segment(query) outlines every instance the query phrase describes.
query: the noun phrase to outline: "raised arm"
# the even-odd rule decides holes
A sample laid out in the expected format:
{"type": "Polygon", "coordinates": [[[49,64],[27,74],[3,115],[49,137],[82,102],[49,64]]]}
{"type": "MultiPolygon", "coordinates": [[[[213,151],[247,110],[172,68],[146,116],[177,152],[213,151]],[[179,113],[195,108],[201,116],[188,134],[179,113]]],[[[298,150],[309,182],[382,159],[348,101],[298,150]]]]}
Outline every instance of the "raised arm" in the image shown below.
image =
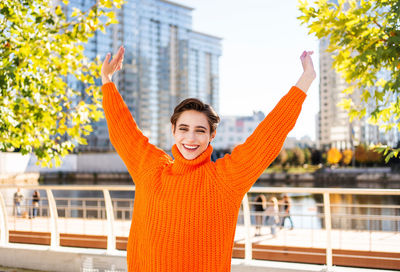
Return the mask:
{"type": "Polygon", "coordinates": [[[304,71],[296,85],[292,87],[289,91],[278,103],[275,107],[259,125],[243,144],[239,145],[228,155],[216,161],[216,168],[217,172],[225,183],[228,189],[242,196],[247,192],[259,177],[278,155],[288,134],[294,126],[300,113],[302,105],[306,97],[306,92],[315,78],[315,72],[312,63],[311,56],[312,52],[305,52],[300,56],[304,71]]]}
{"type": "Polygon", "coordinates": [[[139,179],[142,170],[148,170],[159,165],[164,161],[169,160],[169,156],[163,151],[148,142],[148,138],[144,136],[136,124],[128,108],[111,79],[113,74],[122,68],[122,63],[125,49],[121,46],[114,58],[110,61],[111,55],[107,54],[103,64],[101,73],[102,77],[103,105],[108,127],[110,139],[114,147],[126,165],[136,185],[141,182],[139,179]]]}

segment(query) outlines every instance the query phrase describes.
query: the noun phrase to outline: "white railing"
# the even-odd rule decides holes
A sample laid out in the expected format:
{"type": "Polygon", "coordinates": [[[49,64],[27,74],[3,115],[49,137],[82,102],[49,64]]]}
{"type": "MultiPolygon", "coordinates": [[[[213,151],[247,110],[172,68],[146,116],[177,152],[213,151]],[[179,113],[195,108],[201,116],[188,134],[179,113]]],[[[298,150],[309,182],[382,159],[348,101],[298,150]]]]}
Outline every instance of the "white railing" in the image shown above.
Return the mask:
{"type": "MultiPolygon", "coordinates": [[[[1,185],[0,190],[0,246],[6,246],[10,243],[8,233],[12,224],[16,230],[19,221],[15,213],[15,207],[13,203],[13,194],[19,186],[26,194],[38,189],[41,194],[41,204],[38,211],[38,215],[48,220],[48,230],[51,234],[51,248],[60,248],[60,229],[67,229],[68,219],[73,222],[73,218],[82,218],[88,221],[92,218],[101,221],[107,237],[107,249],[110,253],[116,249],[116,239],[120,221],[126,222],[123,232],[128,235],[127,227],[131,218],[134,198],[111,197],[118,192],[135,192],[135,186],[27,186],[1,185]],[[94,197],[74,197],[56,196],[65,191],[88,192],[98,192],[94,197]]],[[[319,195],[322,201],[314,206],[324,211],[320,213],[316,212],[313,216],[319,218],[323,224],[325,245],[326,265],[329,271],[332,266],[332,220],[380,220],[382,225],[386,222],[392,222],[391,227],[395,225],[395,231],[400,231],[400,206],[388,204],[331,204],[331,195],[400,196],[400,190],[376,189],[349,189],[327,188],[286,188],[268,187],[258,188],[254,187],[244,196],[237,226],[244,226],[245,260],[253,260],[252,249],[254,225],[251,219],[258,213],[251,211],[256,203],[253,201],[255,194],[277,195],[284,193],[293,194],[319,195]],[[386,215],[372,214],[356,214],[350,211],[354,209],[390,209],[394,211],[386,215]],[[340,213],[332,213],[332,209],[340,209],[340,213]],[[243,224],[238,222],[242,220],[243,224]]],[[[32,216],[31,197],[26,197],[22,210],[26,212],[28,216],[32,216]]],[[[299,217],[311,216],[299,213],[291,212],[292,217],[299,217]]],[[[30,223],[32,230],[35,223],[31,219],[30,223]]],[[[370,248],[373,239],[370,234],[370,248]]],[[[314,227],[309,227],[309,231],[314,231],[314,227]]],[[[298,204],[292,203],[293,208],[298,204]]],[[[89,221],[83,224],[90,224],[89,221]]]]}

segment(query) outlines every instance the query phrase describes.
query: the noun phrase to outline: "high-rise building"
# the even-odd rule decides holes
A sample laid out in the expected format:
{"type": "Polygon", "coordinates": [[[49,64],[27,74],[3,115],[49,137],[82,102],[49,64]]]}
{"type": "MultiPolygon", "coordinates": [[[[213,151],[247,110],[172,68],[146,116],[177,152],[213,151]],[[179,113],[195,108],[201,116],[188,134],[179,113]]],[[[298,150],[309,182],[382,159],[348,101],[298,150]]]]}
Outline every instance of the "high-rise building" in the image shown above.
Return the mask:
{"type": "MultiPolygon", "coordinates": [[[[115,10],[119,24],[111,25],[105,34],[99,32],[93,37],[85,48],[88,57],[93,58],[99,55],[102,59],[107,52],[116,52],[120,45],[125,46],[125,55],[123,69],[115,75],[113,79],[142,132],[148,137],[150,142],[166,150],[170,149],[172,144],[171,126],[169,120],[175,106],[183,99],[189,97],[198,97],[218,110],[219,77],[218,62],[221,52],[221,38],[192,31],[192,8],[165,0],[127,0],[121,9],[115,10]]],[[[105,151],[112,150],[105,119],[94,124],[94,130],[88,138],[88,146],[79,146],[79,150],[90,150],[105,151]]],[[[94,0],[71,0],[69,7],[75,6],[86,10],[97,1],[94,0]]]]}
{"type": "MultiPolygon", "coordinates": [[[[360,141],[361,137],[361,131],[360,122],[355,120],[351,123],[347,112],[338,106],[338,103],[347,96],[342,92],[347,86],[345,81],[332,67],[333,58],[332,57],[332,53],[326,51],[329,40],[327,39],[320,39],[320,84],[319,88],[320,98],[320,109],[318,119],[317,121],[318,127],[317,143],[319,148],[326,148],[335,147],[339,149],[351,148],[353,145],[357,145],[360,141]]],[[[355,104],[359,100],[359,96],[356,90],[351,96],[355,104]]]]}
{"type": "Polygon", "coordinates": [[[212,145],[215,150],[228,150],[232,149],[237,145],[242,144],[252,133],[257,127],[261,121],[265,118],[265,114],[260,111],[254,112],[252,116],[224,116],[222,117],[217,129],[217,133],[212,145]]]}

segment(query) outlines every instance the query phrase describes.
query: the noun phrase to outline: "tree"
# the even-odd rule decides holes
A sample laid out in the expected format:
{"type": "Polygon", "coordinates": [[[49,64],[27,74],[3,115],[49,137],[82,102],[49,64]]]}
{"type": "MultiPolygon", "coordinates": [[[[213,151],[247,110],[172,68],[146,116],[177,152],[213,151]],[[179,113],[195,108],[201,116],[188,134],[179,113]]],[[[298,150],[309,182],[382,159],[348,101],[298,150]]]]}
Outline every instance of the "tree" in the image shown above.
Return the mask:
{"type": "Polygon", "coordinates": [[[377,152],[374,147],[369,148],[365,145],[358,145],[355,152],[355,157],[356,161],[360,163],[360,164],[377,165],[381,164],[383,161],[383,157],[382,153],[377,152]]]}
{"type": "Polygon", "coordinates": [[[294,165],[299,166],[303,166],[305,162],[305,157],[304,153],[302,149],[298,147],[296,147],[292,150],[293,152],[293,161],[294,165]]]}
{"type": "MultiPolygon", "coordinates": [[[[342,91],[350,95],[357,89],[361,91],[361,104],[356,104],[349,98],[342,101],[341,106],[349,111],[350,118],[368,118],[368,122],[378,125],[387,131],[395,127],[400,130],[400,100],[397,94],[400,90],[400,1],[396,0],[361,0],[339,0],[337,5],[334,1],[320,0],[316,1],[310,6],[306,0],[301,2],[299,7],[302,14],[299,18],[303,24],[307,25],[310,33],[314,34],[319,38],[325,38],[329,40],[329,45],[327,51],[334,53],[334,60],[333,65],[337,72],[341,73],[349,87],[342,91]],[[373,104],[375,109],[367,116],[366,104],[373,104]]],[[[386,146],[377,150],[387,155],[386,161],[392,156],[397,156],[399,149],[394,150],[386,146]]]]}
{"type": "Polygon", "coordinates": [[[367,162],[372,165],[378,165],[382,163],[383,162],[383,158],[382,153],[377,152],[377,151],[372,148],[367,150],[367,162]]]}
{"type": "Polygon", "coordinates": [[[287,159],[283,166],[291,166],[295,164],[295,158],[294,158],[295,156],[293,152],[293,150],[289,149],[286,150],[287,155],[287,159]]]}
{"type": "Polygon", "coordinates": [[[329,149],[327,153],[327,160],[328,164],[333,165],[338,164],[340,161],[342,157],[342,155],[340,151],[336,148],[332,147],[334,148],[329,149]]]}
{"type": "Polygon", "coordinates": [[[355,154],[355,159],[358,163],[362,165],[368,162],[368,156],[366,147],[363,145],[359,145],[356,147],[355,154]]]}
{"type": "Polygon", "coordinates": [[[353,155],[353,151],[351,149],[347,149],[342,152],[342,163],[347,166],[348,164],[349,166],[352,161],[353,155]]]}
{"type": "Polygon", "coordinates": [[[98,0],[89,10],[83,11],[75,8],[68,18],[63,11],[69,2],[64,0],[62,5],[51,5],[55,1],[37,0],[1,0],[0,5],[0,121],[0,151],[7,151],[19,150],[22,154],[33,153],[37,156],[42,165],[53,166],[53,160],[57,166],[61,164],[60,158],[72,151],[76,144],[86,144],[85,136],[92,131],[91,122],[97,121],[102,117],[100,88],[96,86],[94,80],[99,77],[101,64],[99,60],[90,61],[84,54],[84,45],[94,34],[98,30],[105,32],[105,27],[113,23],[117,23],[112,8],[120,8],[123,0],[98,0]],[[84,92],[71,88],[67,83],[67,78],[74,78],[84,86],[84,92]]]}
{"type": "Polygon", "coordinates": [[[279,165],[284,166],[286,163],[288,159],[288,155],[285,149],[283,148],[280,152],[276,159],[275,159],[274,163],[278,164],[279,165]]]}
{"type": "Polygon", "coordinates": [[[303,162],[306,164],[310,164],[311,162],[311,152],[309,148],[305,148],[303,149],[305,161],[303,162]]]}
{"type": "Polygon", "coordinates": [[[313,149],[311,153],[311,162],[313,165],[317,165],[322,163],[322,155],[321,151],[317,149],[313,149]]]}

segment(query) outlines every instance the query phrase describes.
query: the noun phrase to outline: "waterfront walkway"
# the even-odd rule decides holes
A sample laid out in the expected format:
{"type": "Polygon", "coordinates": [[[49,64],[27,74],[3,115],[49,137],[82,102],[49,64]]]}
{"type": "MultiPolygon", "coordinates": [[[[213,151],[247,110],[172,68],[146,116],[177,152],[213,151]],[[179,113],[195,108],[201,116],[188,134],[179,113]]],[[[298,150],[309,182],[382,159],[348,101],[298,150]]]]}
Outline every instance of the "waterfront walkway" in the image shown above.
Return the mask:
{"type": "MultiPolygon", "coordinates": [[[[313,264],[324,264],[326,256],[325,251],[327,244],[327,236],[325,229],[279,229],[274,237],[270,232],[270,227],[264,226],[261,230],[261,235],[254,235],[255,227],[250,228],[250,233],[254,260],[296,262],[296,268],[291,270],[290,265],[283,270],[282,265],[268,271],[321,271],[321,266],[308,266],[304,263],[313,264]]],[[[382,267],[391,268],[400,267],[400,232],[331,230],[331,234],[334,264],[350,265],[360,266],[358,262],[363,261],[366,267],[382,267]]],[[[74,255],[76,251],[91,254],[87,256],[91,261],[89,271],[100,271],[102,270],[90,270],[100,265],[106,266],[103,259],[96,256],[110,255],[110,251],[107,251],[107,221],[96,219],[59,218],[57,227],[60,234],[60,246],[56,251],[69,252],[68,254],[74,255]]],[[[49,217],[37,217],[32,219],[24,218],[9,217],[10,244],[17,255],[22,249],[26,250],[30,248],[35,251],[26,254],[37,255],[37,244],[43,244],[38,248],[48,253],[50,246],[50,236],[49,217]]],[[[238,225],[236,229],[235,240],[233,252],[232,271],[259,271],[256,266],[252,268],[257,262],[249,262],[239,258],[244,258],[244,252],[246,236],[246,229],[244,225],[238,225]]],[[[114,224],[116,236],[116,250],[111,255],[117,258],[119,265],[114,267],[124,267],[125,263],[127,234],[129,233],[130,221],[115,220],[114,224]]],[[[61,258],[56,253],[54,259],[61,258]]],[[[81,256],[81,263],[85,263],[81,256]]]]}
{"type": "MultiPolygon", "coordinates": [[[[336,202],[338,198],[351,199],[354,195],[377,196],[400,196],[400,190],[319,188],[270,188],[253,188],[244,197],[239,215],[234,242],[232,265],[232,271],[254,272],[269,271],[277,272],[312,271],[376,271],[376,269],[400,269],[400,263],[400,218],[399,214],[400,206],[395,203],[377,203],[365,204],[336,202]],[[293,230],[285,229],[278,230],[276,236],[271,236],[269,227],[262,226],[261,235],[255,236],[254,213],[254,196],[261,193],[268,194],[317,195],[318,202],[310,206],[306,201],[299,207],[293,205],[293,219],[301,219],[293,230]],[[353,267],[363,267],[368,269],[345,268],[342,266],[353,267]],[[332,227],[341,226],[340,230],[332,227]],[[371,212],[363,213],[366,209],[371,212]]],[[[24,186],[23,190],[41,190],[42,199],[38,217],[30,219],[12,216],[13,212],[12,195],[16,190],[16,186],[3,186],[4,190],[0,190],[0,265],[33,269],[41,271],[120,271],[126,271],[126,247],[133,207],[132,193],[135,187],[127,186],[24,186]],[[131,194],[126,197],[125,192],[131,194]],[[57,193],[55,198],[53,192],[57,193]]],[[[23,210],[29,213],[32,209],[28,200],[23,210]]]]}
{"type": "MultiPolygon", "coordinates": [[[[385,252],[400,253],[400,232],[366,231],[344,230],[336,230],[331,230],[332,240],[332,248],[337,249],[375,251],[385,252]]],[[[252,244],[263,245],[287,246],[298,247],[325,248],[327,235],[325,229],[296,229],[290,230],[286,228],[278,230],[276,236],[271,236],[269,227],[266,226],[262,227],[260,236],[255,236],[255,226],[251,230],[252,244]]],[[[59,233],[71,234],[107,236],[107,220],[71,218],[58,218],[58,229],[59,233]]],[[[50,232],[50,218],[44,217],[38,217],[33,219],[9,217],[9,231],[39,232],[50,232]]],[[[131,221],[116,220],[114,225],[116,236],[122,237],[126,237],[129,232],[131,221]]],[[[235,243],[244,245],[246,232],[246,228],[239,224],[236,229],[235,239],[235,243]]]]}

